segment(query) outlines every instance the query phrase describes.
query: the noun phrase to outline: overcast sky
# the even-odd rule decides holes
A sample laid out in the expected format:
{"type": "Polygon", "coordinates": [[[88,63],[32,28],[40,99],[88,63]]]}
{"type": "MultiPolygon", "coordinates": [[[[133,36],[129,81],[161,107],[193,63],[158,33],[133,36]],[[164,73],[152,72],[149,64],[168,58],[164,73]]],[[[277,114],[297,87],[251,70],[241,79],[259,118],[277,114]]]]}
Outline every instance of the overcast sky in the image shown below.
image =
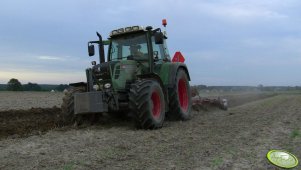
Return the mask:
{"type": "Polygon", "coordinates": [[[186,59],[192,79],[192,84],[223,85],[301,85],[301,1],[297,0],[150,0],[76,0],[50,0],[46,1],[34,0],[0,0],[0,83],[6,83],[11,78],[17,78],[23,83],[31,82],[40,83],[49,83],[53,84],[75,82],[85,80],[85,68],[90,67],[90,61],[97,60],[97,57],[89,58],[87,52],[87,41],[98,39],[94,32],[99,31],[104,37],[108,37],[110,31],[117,28],[134,25],[161,27],[161,19],[166,18],[168,22],[167,30],[169,50],[172,56],[176,51],[181,51],[186,59]]]}

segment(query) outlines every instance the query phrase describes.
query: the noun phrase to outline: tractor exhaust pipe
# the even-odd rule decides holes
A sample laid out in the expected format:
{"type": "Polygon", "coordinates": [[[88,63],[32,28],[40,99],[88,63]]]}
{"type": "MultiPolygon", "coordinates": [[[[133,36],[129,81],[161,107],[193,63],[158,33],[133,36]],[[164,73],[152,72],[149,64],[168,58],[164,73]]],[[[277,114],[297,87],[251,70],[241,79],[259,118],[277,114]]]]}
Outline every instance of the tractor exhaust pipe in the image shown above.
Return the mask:
{"type": "Polygon", "coordinates": [[[99,44],[98,42],[99,46],[98,50],[99,48],[99,53],[100,63],[101,63],[105,62],[105,58],[104,47],[102,39],[102,37],[97,31],[96,33],[99,38],[99,44]]]}

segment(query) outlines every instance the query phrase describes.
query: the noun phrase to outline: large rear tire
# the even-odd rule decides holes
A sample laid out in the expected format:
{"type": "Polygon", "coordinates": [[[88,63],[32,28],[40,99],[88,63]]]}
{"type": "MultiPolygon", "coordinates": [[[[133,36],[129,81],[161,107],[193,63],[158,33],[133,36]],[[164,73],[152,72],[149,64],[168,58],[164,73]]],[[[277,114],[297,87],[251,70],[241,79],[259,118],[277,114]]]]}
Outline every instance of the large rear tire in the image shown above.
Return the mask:
{"type": "Polygon", "coordinates": [[[65,96],[63,98],[63,102],[61,106],[62,114],[61,113],[63,121],[63,122],[68,123],[76,121],[76,118],[74,114],[74,96],[72,96],[76,93],[85,92],[85,87],[71,87],[65,92],[65,96]]]}
{"type": "Polygon", "coordinates": [[[190,118],[191,104],[192,106],[191,98],[190,87],[188,77],[186,73],[183,69],[180,68],[177,73],[175,80],[175,84],[174,84],[173,88],[169,89],[169,112],[167,116],[172,120],[187,120],[190,118]]]}
{"type": "Polygon", "coordinates": [[[129,95],[129,107],[132,112],[134,117],[136,121],[136,125],[140,128],[147,129],[153,129],[162,128],[165,117],[165,104],[164,95],[162,89],[160,85],[157,81],[151,80],[139,80],[137,81],[131,85],[131,87],[129,95]]]}

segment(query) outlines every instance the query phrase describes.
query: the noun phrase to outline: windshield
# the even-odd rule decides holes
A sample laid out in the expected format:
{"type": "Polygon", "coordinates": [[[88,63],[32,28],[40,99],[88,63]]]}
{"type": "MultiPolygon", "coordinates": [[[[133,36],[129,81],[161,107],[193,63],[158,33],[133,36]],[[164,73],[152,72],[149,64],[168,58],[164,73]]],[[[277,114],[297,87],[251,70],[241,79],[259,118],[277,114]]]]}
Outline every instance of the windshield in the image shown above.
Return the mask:
{"type": "Polygon", "coordinates": [[[147,60],[148,52],[147,43],[145,34],[139,34],[141,35],[134,34],[136,35],[129,35],[121,37],[118,37],[112,40],[110,51],[109,53],[110,57],[109,56],[110,61],[122,60],[126,60],[138,58],[143,60],[143,59],[147,60]]]}

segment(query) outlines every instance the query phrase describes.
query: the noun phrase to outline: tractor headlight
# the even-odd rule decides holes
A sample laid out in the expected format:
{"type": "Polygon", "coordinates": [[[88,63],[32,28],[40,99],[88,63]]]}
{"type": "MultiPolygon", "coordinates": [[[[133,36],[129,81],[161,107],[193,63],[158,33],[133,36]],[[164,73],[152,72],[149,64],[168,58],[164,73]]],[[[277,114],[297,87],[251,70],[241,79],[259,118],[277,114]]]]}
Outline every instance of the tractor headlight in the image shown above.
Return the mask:
{"type": "Polygon", "coordinates": [[[117,30],[119,34],[120,33],[124,33],[124,28],[121,28],[117,30]]]}
{"type": "Polygon", "coordinates": [[[125,32],[129,32],[132,31],[132,27],[126,27],[125,30],[125,32]]]}
{"type": "Polygon", "coordinates": [[[96,84],[97,85],[93,85],[93,89],[97,91],[100,89],[100,86],[96,84]]]}
{"type": "Polygon", "coordinates": [[[118,34],[118,30],[115,30],[111,31],[111,32],[110,36],[118,34]]]}
{"type": "Polygon", "coordinates": [[[110,36],[121,34],[128,32],[136,31],[143,30],[144,30],[144,28],[140,26],[133,26],[129,27],[122,28],[115,30],[111,31],[110,36]]]}
{"type": "Polygon", "coordinates": [[[142,31],[143,28],[138,26],[134,26],[133,25],[132,30],[136,31],[141,29],[142,31]]]}
{"type": "Polygon", "coordinates": [[[111,85],[110,83],[106,83],[105,85],[104,83],[104,88],[108,89],[112,86],[111,85]]]}

